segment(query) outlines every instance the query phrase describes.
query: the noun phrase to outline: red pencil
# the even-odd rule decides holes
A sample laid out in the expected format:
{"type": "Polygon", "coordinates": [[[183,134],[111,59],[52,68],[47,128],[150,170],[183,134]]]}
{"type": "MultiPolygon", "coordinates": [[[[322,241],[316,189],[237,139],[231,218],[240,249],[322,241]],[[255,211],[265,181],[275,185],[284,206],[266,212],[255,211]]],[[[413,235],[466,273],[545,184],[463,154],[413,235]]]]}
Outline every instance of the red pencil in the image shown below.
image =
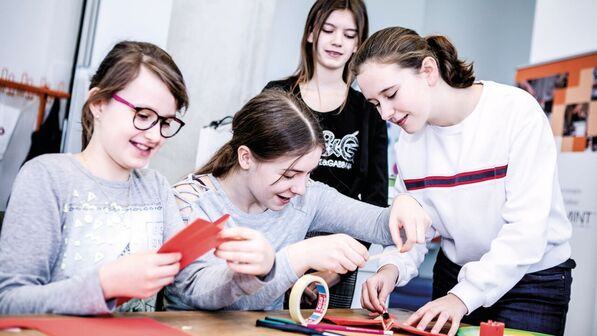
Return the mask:
{"type": "Polygon", "coordinates": [[[317,324],[308,324],[307,327],[320,331],[325,330],[333,330],[340,331],[355,332],[372,334],[383,335],[393,335],[393,331],[387,330],[380,330],[363,328],[344,326],[333,325],[317,324]]]}

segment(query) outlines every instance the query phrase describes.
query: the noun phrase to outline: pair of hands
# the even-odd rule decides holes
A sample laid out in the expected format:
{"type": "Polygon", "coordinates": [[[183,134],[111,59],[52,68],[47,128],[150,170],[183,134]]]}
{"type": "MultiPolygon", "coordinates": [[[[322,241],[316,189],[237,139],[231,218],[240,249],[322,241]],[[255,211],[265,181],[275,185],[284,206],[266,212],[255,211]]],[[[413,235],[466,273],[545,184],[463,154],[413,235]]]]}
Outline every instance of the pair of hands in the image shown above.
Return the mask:
{"type": "MultiPolygon", "coordinates": [[[[335,234],[326,236],[313,237],[288,246],[288,254],[290,262],[297,275],[303,275],[308,269],[339,274],[344,274],[363,266],[369,257],[367,248],[351,237],[345,234],[335,234]]],[[[220,237],[228,241],[220,245],[215,252],[216,256],[226,260],[230,268],[236,272],[261,276],[265,275],[271,271],[275,257],[275,252],[269,242],[258,231],[241,227],[223,229],[220,237]]],[[[416,200],[411,196],[405,194],[395,197],[390,211],[389,227],[392,239],[401,252],[409,251],[416,243],[425,243],[425,233],[431,224],[431,220],[416,200]],[[405,233],[406,241],[402,240],[400,229],[405,233]]],[[[339,278],[333,278],[338,282],[339,278]]]]}
{"type": "MultiPolygon", "coordinates": [[[[410,316],[405,323],[414,326],[419,329],[425,330],[431,321],[435,319],[435,323],[431,329],[431,333],[439,333],[447,321],[452,322],[448,334],[450,336],[456,335],[461,319],[468,311],[463,302],[455,295],[448,293],[447,295],[430,302],[426,304],[410,316]]],[[[364,283],[362,289],[361,303],[362,307],[371,311],[382,313],[386,310],[385,303],[389,295],[393,290],[399,274],[397,267],[393,265],[384,265],[378,272],[364,283]]]]}
{"type": "MultiPolygon", "coordinates": [[[[368,249],[353,238],[345,234],[334,234],[332,235],[313,237],[288,246],[288,252],[290,263],[298,276],[302,275],[309,269],[320,271],[329,271],[339,274],[344,274],[349,271],[353,271],[365,264],[368,258],[368,249]]],[[[417,243],[425,243],[425,233],[431,224],[431,220],[416,200],[407,194],[397,196],[394,200],[390,211],[389,228],[393,241],[402,253],[409,250],[417,243]],[[406,240],[402,240],[401,229],[404,233],[406,240]]]]}
{"type": "MultiPolygon", "coordinates": [[[[180,270],[180,261],[182,257],[180,253],[158,253],[154,251],[143,251],[119,258],[102,266],[99,270],[100,284],[106,300],[118,297],[125,297],[146,298],[155,295],[161,288],[172,283],[180,270]]],[[[222,230],[221,237],[225,241],[214,252],[216,256],[225,260],[230,268],[236,272],[261,276],[265,275],[270,272],[274,262],[275,254],[271,244],[257,231],[246,228],[238,227],[222,230]]]]}

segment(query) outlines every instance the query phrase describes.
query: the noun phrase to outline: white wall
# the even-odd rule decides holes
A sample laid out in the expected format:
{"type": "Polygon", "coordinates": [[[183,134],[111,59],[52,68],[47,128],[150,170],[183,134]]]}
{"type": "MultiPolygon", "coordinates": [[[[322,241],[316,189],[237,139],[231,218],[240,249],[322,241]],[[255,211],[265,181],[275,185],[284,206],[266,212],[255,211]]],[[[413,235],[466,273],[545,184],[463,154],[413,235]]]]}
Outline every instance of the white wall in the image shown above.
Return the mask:
{"type": "Polygon", "coordinates": [[[187,124],[176,137],[170,139],[152,161],[151,166],[164,174],[172,183],[194,170],[194,166],[200,129],[211,121],[233,114],[247,101],[263,88],[266,57],[271,48],[270,32],[276,0],[238,0],[222,1],[200,0],[179,0],[174,3],[168,40],[168,49],[184,74],[190,97],[190,103],[188,112],[184,119],[187,124]]]}
{"type": "Polygon", "coordinates": [[[489,1],[467,0],[427,0],[424,23],[424,28],[422,33],[426,35],[439,33],[448,36],[455,45],[461,58],[474,62],[475,75],[478,79],[491,80],[506,84],[513,84],[516,68],[527,64],[530,47],[535,0],[511,0],[489,1]]]}
{"type": "Polygon", "coordinates": [[[150,42],[166,49],[172,6],[172,0],[129,0],[125,1],[113,0],[89,0],[87,4],[85,29],[82,35],[82,44],[77,62],[68,127],[69,131],[66,135],[64,152],[79,152],[81,148],[81,135],[80,114],[82,106],[85,102],[90,78],[106,55],[116,43],[122,40],[132,40],[150,42]]]}
{"type": "Polygon", "coordinates": [[[536,5],[530,60],[531,64],[548,61],[589,52],[597,51],[597,0],[572,0],[568,1],[552,0],[539,0],[536,5]]]}

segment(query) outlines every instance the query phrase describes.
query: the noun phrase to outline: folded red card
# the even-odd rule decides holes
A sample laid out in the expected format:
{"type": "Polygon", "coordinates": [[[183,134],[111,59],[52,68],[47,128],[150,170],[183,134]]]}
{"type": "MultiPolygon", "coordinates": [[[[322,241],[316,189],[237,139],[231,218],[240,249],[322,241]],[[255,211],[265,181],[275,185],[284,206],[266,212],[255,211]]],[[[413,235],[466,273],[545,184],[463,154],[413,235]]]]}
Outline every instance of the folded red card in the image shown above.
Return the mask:
{"type": "MultiPolygon", "coordinates": [[[[383,329],[382,319],[374,319],[352,318],[347,318],[335,316],[325,316],[324,319],[335,324],[346,326],[373,327],[377,329],[383,329]]],[[[391,316],[394,321],[393,329],[397,329],[408,332],[414,334],[424,336],[446,336],[443,334],[436,334],[429,332],[417,329],[418,328],[402,323],[396,322],[396,317],[392,315],[391,316]]]]}
{"type": "Polygon", "coordinates": [[[83,333],[87,336],[103,336],[108,335],[131,336],[156,336],[160,335],[171,336],[186,336],[190,335],[177,329],[158,322],[150,318],[141,317],[137,318],[92,317],[91,318],[75,317],[36,318],[16,318],[0,319],[0,329],[9,328],[18,328],[35,329],[49,336],[59,335],[64,336],[78,336],[83,333]]]}
{"type": "Polygon", "coordinates": [[[230,216],[225,214],[214,222],[198,219],[173,236],[165,243],[161,247],[157,253],[163,253],[178,252],[182,253],[182,258],[180,262],[180,269],[182,269],[202,255],[206,253],[212,249],[217,247],[221,241],[217,238],[222,229],[222,224],[228,220],[230,216]]]}
{"type": "MultiPolygon", "coordinates": [[[[217,238],[223,227],[223,223],[229,219],[229,215],[225,214],[214,222],[210,222],[199,218],[174,235],[159,248],[158,253],[165,253],[178,252],[182,254],[180,265],[181,270],[187,266],[198,258],[212,249],[217,247],[222,241],[217,238]]],[[[131,298],[119,297],[117,300],[117,306],[124,303],[131,298]]]]}

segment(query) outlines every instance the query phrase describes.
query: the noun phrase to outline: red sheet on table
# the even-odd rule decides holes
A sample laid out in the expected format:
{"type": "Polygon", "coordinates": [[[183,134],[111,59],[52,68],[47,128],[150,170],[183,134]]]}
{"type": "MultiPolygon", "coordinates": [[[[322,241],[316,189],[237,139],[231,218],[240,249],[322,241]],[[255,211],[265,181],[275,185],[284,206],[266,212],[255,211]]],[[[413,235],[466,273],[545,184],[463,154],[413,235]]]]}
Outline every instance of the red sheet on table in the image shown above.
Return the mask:
{"type": "Polygon", "coordinates": [[[131,318],[97,317],[57,317],[53,318],[0,318],[0,329],[9,328],[17,328],[35,329],[49,336],[59,335],[64,336],[78,336],[80,335],[93,336],[117,335],[122,336],[188,336],[189,334],[177,329],[161,323],[150,318],[141,317],[131,318]]]}
{"type": "MultiPolygon", "coordinates": [[[[378,319],[349,318],[334,316],[325,316],[324,319],[335,324],[345,326],[368,327],[372,327],[378,329],[383,330],[382,320],[378,319]]],[[[391,315],[392,319],[395,321],[392,329],[396,329],[408,332],[414,334],[424,336],[430,336],[445,335],[443,334],[436,334],[421,330],[409,325],[402,323],[396,322],[396,316],[391,315]]]]}

